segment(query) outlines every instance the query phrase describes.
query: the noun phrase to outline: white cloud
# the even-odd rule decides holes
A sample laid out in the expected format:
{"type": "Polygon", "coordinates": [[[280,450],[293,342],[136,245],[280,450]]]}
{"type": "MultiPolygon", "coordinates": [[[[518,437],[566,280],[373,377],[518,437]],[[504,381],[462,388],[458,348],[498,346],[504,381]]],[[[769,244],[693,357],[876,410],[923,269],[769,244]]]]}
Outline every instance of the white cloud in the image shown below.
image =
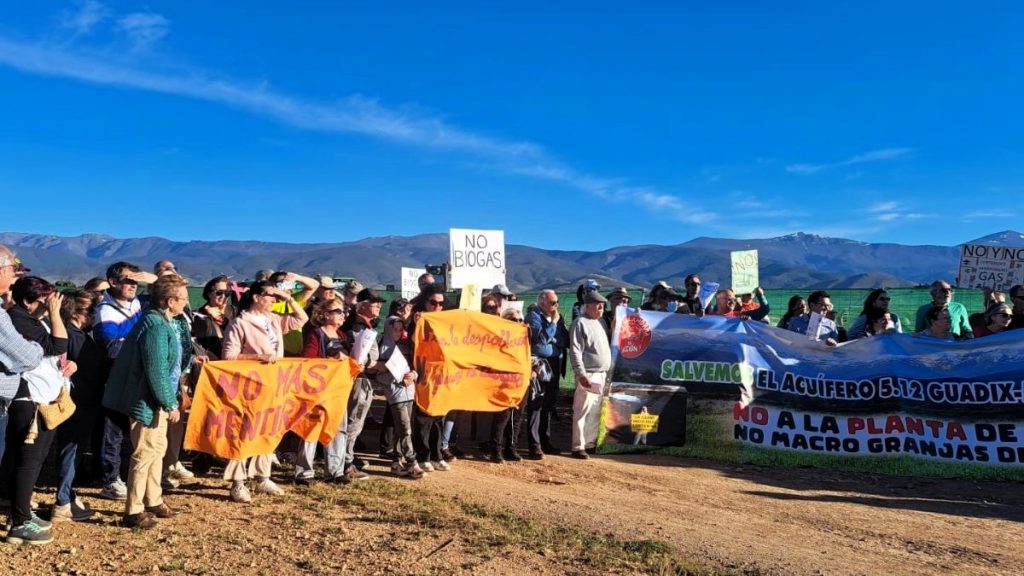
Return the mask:
{"type": "Polygon", "coordinates": [[[60,16],[59,23],[61,27],[72,31],[75,36],[89,34],[96,25],[110,17],[113,13],[106,5],[96,0],[84,0],[77,4],[77,9],[64,11],[60,16]]]}
{"type": "Polygon", "coordinates": [[[886,223],[900,221],[925,219],[934,217],[936,215],[912,211],[902,203],[895,201],[887,201],[874,204],[863,211],[871,215],[877,221],[886,223]]]}
{"type": "MultiPolygon", "coordinates": [[[[26,73],[71,79],[92,84],[161,93],[227,105],[297,128],[316,132],[357,134],[416,147],[467,154],[506,173],[526,176],[564,185],[609,201],[632,203],[669,219],[691,223],[707,223],[717,216],[707,211],[690,209],[681,198],[650,189],[626,186],[622,180],[597,177],[567,166],[535,143],[500,139],[453,126],[442,119],[402,108],[384,106],[376,99],[353,95],[332,103],[315,102],[277,91],[266,85],[249,85],[213,76],[194,69],[163,71],[144,67],[137,60],[138,54],[117,55],[112,53],[49,43],[31,43],[0,37],[0,63],[26,73]]],[[[126,34],[133,34],[140,45],[156,41],[167,33],[167,20],[158,15],[135,14],[120,18],[118,22],[126,34]]]]}
{"type": "Polygon", "coordinates": [[[878,203],[868,208],[867,211],[871,213],[879,213],[892,212],[901,209],[900,203],[893,201],[878,203]]]}
{"type": "Polygon", "coordinates": [[[129,41],[135,49],[147,49],[169,33],[170,21],[162,15],[150,12],[138,12],[124,15],[117,20],[118,29],[125,34],[129,41]]]}
{"type": "Polygon", "coordinates": [[[905,156],[913,152],[914,148],[885,148],[861,153],[840,161],[829,163],[818,164],[806,163],[797,163],[788,165],[784,168],[787,172],[804,175],[809,175],[835,168],[872,162],[876,162],[890,160],[905,156]]]}
{"type": "Polygon", "coordinates": [[[964,216],[965,221],[973,221],[981,219],[1001,218],[1016,218],[1016,214],[1007,210],[980,210],[976,211],[972,211],[964,216]]]}

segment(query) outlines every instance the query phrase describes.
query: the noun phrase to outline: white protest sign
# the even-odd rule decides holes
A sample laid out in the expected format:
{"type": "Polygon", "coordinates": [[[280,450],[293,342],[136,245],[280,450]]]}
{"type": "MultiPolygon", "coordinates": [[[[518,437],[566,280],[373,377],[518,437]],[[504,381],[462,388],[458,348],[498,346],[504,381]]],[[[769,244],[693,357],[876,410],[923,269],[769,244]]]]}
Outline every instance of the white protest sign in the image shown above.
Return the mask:
{"type": "MultiPolygon", "coordinates": [[[[701,285],[701,288],[698,293],[698,297],[701,303],[702,309],[706,309],[710,305],[712,300],[715,296],[720,286],[719,282],[706,282],[701,285]]],[[[698,311],[692,311],[690,312],[696,314],[698,311]]]]}
{"type": "Polygon", "coordinates": [[[962,287],[977,288],[987,288],[1006,291],[1015,284],[1024,284],[1024,247],[1014,247],[964,244],[961,248],[961,253],[958,284],[962,287]]]}
{"type": "Polygon", "coordinates": [[[351,357],[355,358],[358,363],[365,366],[367,363],[375,341],[377,336],[376,330],[370,328],[366,328],[356,334],[352,347],[351,353],[351,357]]]}
{"type": "Polygon", "coordinates": [[[451,269],[451,288],[461,288],[467,284],[472,284],[481,288],[488,288],[497,284],[505,284],[506,267],[505,260],[504,231],[497,230],[450,229],[450,252],[449,261],[451,269]]]}
{"type": "Polygon", "coordinates": [[[819,341],[823,337],[827,338],[836,331],[836,323],[832,320],[823,316],[816,312],[812,312],[810,317],[806,334],[809,340],[819,341]]]}
{"type": "Polygon", "coordinates": [[[747,250],[745,251],[735,251],[731,252],[732,283],[731,287],[735,294],[750,294],[759,284],[759,271],[758,250],[747,250]]]}
{"type": "Polygon", "coordinates": [[[421,275],[425,273],[425,268],[411,268],[401,267],[401,288],[402,298],[411,299],[417,296],[420,291],[418,284],[418,280],[421,275]]]}
{"type": "Polygon", "coordinates": [[[385,366],[392,376],[397,382],[401,382],[406,374],[411,371],[411,369],[404,355],[396,348],[392,353],[389,359],[386,361],[385,366]]]}

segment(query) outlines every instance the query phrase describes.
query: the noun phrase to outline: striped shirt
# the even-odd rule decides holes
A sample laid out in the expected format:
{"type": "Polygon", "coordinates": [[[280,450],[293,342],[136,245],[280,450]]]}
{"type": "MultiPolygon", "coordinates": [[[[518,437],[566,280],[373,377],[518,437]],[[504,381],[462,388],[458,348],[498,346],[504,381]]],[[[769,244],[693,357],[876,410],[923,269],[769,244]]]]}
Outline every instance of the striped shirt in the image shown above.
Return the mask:
{"type": "Polygon", "coordinates": [[[107,291],[97,306],[93,323],[93,336],[96,343],[105,348],[110,359],[116,358],[125,339],[142,316],[141,304],[137,298],[132,300],[128,307],[123,306],[107,291]]]}

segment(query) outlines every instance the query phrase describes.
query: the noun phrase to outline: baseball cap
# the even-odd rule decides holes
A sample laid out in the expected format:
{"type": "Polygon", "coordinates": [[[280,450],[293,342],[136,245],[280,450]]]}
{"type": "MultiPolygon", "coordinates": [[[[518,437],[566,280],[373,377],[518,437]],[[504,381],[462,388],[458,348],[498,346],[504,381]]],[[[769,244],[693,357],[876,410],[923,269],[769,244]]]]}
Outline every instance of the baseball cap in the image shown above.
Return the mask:
{"type": "Polygon", "coordinates": [[[336,286],[334,281],[332,277],[327,275],[319,275],[317,279],[321,287],[327,289],[334,289],[336,286]]]}
{"type": "Polygon", "coordinates": [[[357,295],[357,302],[363,302],[367,301],[372,302],[384,302],[385,299],[376,294],[377,293],[368,288],[363,288],[357,295]]]}
{"type": "Polygon", "coordinates": [[[592,279],[587,279],[584,283],[584,290],[599,290],[600,286],[598,282],[592,279]]]}
{"type": "Polygon", "coordinates": [[[491,293],[495,293],[504,296],[508,297],[513,295],[513,294],[506,285],[502,284],[497,284],[491,289],[491,293]]]}

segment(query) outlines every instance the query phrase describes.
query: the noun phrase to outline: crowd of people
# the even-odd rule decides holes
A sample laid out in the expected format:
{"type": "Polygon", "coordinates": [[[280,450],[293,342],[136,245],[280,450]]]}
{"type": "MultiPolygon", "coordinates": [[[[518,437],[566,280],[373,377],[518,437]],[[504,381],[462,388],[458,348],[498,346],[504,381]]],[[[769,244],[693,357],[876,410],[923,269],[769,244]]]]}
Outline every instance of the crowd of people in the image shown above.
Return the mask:
{"type": "MultiPolygon", "coordinates": [[[[611,365],[611,339],[616,308],[632,304],[629,291],[619,286],[605,294],[594,279],[580,284],[570,320],[561,317],[558,292],[545,289],[526,307],[506,285],[496,285],[481,298],[481,312],[527,325],[531,351],[531,380],[522,404],[496,413],[453,412],[434,417],[417,409],[413,393],[420,376],[414,368],[399,376],[384,366],[398,353],[413,367],[414,331],[422,313],[448,309],[446,292],[429,273],[420,276],[418,296],[394,300],[382,320],[383,297],[356,281],[338,284],[330,276],[312,277],[285,271],[261,271],[244,287],[222,275],[209,280],[202,288],[203,305],[194,311],[189,307],[188,282],[169,260],[159,261],[150,273],[131,263],[118,262],[79,289],[59,291],[53,283],[32,274],[10,249],[0,245],[0,498],[8,513],[7,542],[45,545],[53,540],[52,522],[89,520],[94,511],[76,492],[76,473],[88,453],[98,462],[102,498],[124,501],[123,527],[147,529],[178,513],[163,500],[164,492],[211,469],[213,457],[196,453],[188,468],[181,460],[185,425],[200,365],[213,360],[246,360],[273,363],[284,357],[355,359],[359,365],[343,422],[329,443],[299,442],[287,452],[294,465],[293,483],[304,486],[316,480],[316,457],[323,449],[323,481],[346,484],[368,478],[365,460],[357,455],[374,396],[382,397],[385,407],[379,433],[380,454],[395,475],[416,480],[431,472],[448,471],[471,450],[479,450],[492,462],[520,461],[519,438],[526,435],[525,458],[537,460],[562,451],[552,437],[552,423],[558,416],[559,382],[571,365],[575,377],[570,456],[585,460],[595,451],[601,399],[611,365]],[[33,490],[55,439],[59,465],[56,499],[46,520],[33,509],[33,490]]],[[[1008,304],[1001,292],[992,292],[985,312],[970,318],[947,282],[932,284],[933,302],[921,308],[913,322],[919,336],[947,340],[981,337],[1020,327],[1024,316],[1024,286],[1013,286],[1008,304]]],[[[739,295],[724,287],[705,304],[700,298],[701,278],[692,273],[679,293],[663,281],[654,286],[639,308],[699,316],[712,315],[769,323],[770,306],[761,288],[739,295]]],[[[223,463],[223,478],[232,501],[246,503],[256,494],[274,497],[285,492],[270,476],[284,446],[268,453],[223,463]]],[[[821,340],[831,346],[846,340],[904,331],[910,323],[889,310],[890,298],[884,289],[872,290],[861,313],[847,329],[825,322],[821,340]]],[[[801,333],[833,310],[828,292],[793,297],[777,326],[801,333]]]]}

